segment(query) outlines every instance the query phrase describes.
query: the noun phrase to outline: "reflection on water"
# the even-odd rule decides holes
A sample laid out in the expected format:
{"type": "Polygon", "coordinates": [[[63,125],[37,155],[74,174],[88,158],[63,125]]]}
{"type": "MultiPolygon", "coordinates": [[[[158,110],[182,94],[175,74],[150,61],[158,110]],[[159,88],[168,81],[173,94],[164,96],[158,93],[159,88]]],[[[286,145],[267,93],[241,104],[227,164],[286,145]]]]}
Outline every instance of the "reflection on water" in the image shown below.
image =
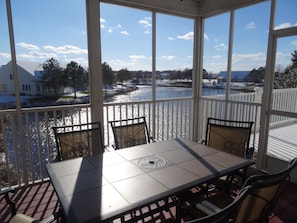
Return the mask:
{"type": "MultiPolygon", "coordinates": [[[[152,100],[152,87],[150,86],[138,86],[139,88],[138,90],[126,93],[126,94],[116,96],[111,99],[111,102],[126,102],[137,101],[148,100],[152,100]]],[[[157,87],[156,90],[156,99],[175,98],[184,97],[188,97],[192,96],[192,88],[176,87],[157,87]]],[[[226,90],[222,89],[208,88],[203,88],[202,90],[202,94],[203,96],[224,94],[226,90]]]]}

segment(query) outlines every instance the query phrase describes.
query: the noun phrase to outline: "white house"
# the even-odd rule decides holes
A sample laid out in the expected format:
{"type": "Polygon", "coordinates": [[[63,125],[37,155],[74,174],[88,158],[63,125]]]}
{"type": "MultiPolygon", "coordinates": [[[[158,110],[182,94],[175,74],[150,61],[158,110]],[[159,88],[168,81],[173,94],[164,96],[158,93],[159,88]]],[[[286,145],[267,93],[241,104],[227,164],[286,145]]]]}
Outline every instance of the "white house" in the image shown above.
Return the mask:
{"type": "MultiPolygon", "coordinates": [[[[39,63],[33,62],[18,61],[17,64],[17,68],[19,83],[19,90],[21,95],[29,95],[31,96],[40,95],[42,91],[41,86],[42,85],[38,83],[38,79],[37,75],[42,69],[41,65],[39,63]]],[[[0,94],[9,95],[13,95],[15,94],[15,90],[13,76],[12,66],[12,62],[11,61],[6,64],[7,65],[2,65],[0,68],[0,94]]]]}

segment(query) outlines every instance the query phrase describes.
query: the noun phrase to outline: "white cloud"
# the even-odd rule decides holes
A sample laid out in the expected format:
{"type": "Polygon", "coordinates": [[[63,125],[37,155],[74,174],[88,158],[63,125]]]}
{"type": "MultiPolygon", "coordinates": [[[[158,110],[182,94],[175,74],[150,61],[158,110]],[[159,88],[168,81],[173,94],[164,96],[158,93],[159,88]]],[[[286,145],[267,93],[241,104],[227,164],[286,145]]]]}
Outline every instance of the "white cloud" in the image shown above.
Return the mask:
{"type": "Polygon", "coordinates": [[[52,51],[58,54],[87,54],[87,50],[86,49],[82,49],[76,46],[70,45],[65,45],[60,47],[56,47],[48,45],[47,45],[43,47],[46,51],[52,51]]]}
{"type": "Polygon", "coordinates": [[[126,31],[121,31],[121,34],[126,35],[131,35],[126,31]]]}
{"type": "Polygon", "coordinates": [[[296,47],[297,47],[297,40],[293,40],[295,41],[292,41],[292,45],[296,47]]]}
{"type": "Polygon", "coordinates": [[[189,32],[181,36],[176,37],[179,39],[192,40],[193,40],[194,34],[193,32],[189,32]]]}
{"type": "Polygon", "coordinates": [[[18,57],[24,59],[43,59],[56,58],[57,56],[57,54],[53,53],[45,53],[38,51],[29,51],[31,52],[19,54],[18,57]]]}
{"type": "Polygon", "coordinates": [[[113,27],[109,27],[108,30],[109,33],[114,32],[112,31],[117,30],[122,29],[122,25],[120,24],[116,25],[118,26],[113,27]]]}
{"type": "Polygon", "coordinates": [[[101,28],[105,28],[105,24],[103,24],[107,21],[103,18],[100,18],[100,26],[101,28]]]}
{"type": "Polygon", "coordinates": [[[145,29],[144,33],[146,34],[150,34],[152,33],[151,28],[152,27],[151,20],[152,20],[151,17],[146,17],[143,19],[139,20],[139,24],[143,25],[145,29]]]}
{"type": "MultiPolygon", "coordinates": [[[[250,71],[255,68],[256,69],[257,69],[261,66],[265,66],[266,60],[266,53],[260,52],[256,53],[246,54],[233,54],[232,59],[232,70],[243,70],[250,71]]],[[[227,67],[227,61],[223,60],[223,57],[218,56],[220,55],[216,55],[211,58],[213,58],[212,62],[206,63],[204,64],[204,68],[209,72],[215,73],[219,73],[221,71],[226,71],[227,67]]]]}
{"type": "Polygon", "coordinates": [[[143,26],[146,28],[151,27],[152,26],[151,21],[152,20],[151,17],[146,17],[143,19],[139,20],[139,24],[145,25],[143,26]]]}
{"type": "Polygon", "coordinates": [[[226,44],[222,43],[218,44],[214,46],[215,50],[224,50],[228,48],[226,44]]]}
{"type": "Polygon", "coordinates": [[[171,60],[176,58],[176,56],[168,55],[170,56],[161,56],[161,59],[171,60]]]}
{"type": "Polygon", "coordinates": [[[0,53],[0,58],[6,58],[4,59],[10,58],[10,54],[8,53],[0,53]]]}
{"type": "Polygon", "coordinates": [[[261,66],[265,66],[266,60],[266,53],[258,52],[260,53],[246,54],[233,54],[232,61],[233,66],[232,69],[235,70],[251,70],[255,68],[257,69],[258,68],[261,66]]]}
{"type": "Polygon", "coordinates": [[[129,55],[129,58],[133,60],[145,59],[145,56],[143,55],[129,55]]]}
{"type": "Polygon", "coordinates": [[[149,29],[148,29],[143,32],[146,34],[151,34],[153,32],[149,29]]]}
{"type": "Polygon", "coordinates": [[[294,26],[290,23],[288,21],[287,23],[283,23],[279,25],[274,27],[275,30],[287,28],[294,26]]]}
{"type": "Polygon", "coordinates": [[[107,21],[105,19],[101,18],[100,19],[100,27],[103,29],[105,29],[105,24],[103,24],[107,21]]]}
{"type": "Polygon", "coordinates": [[[74,61],[78,63],[80,65],[84,67],[87,67],[88,65],[88,60],[87,62],[86,58],[78,57],[76,58],[65,58],[63,62],[64,65],[65,63],[65,65],[72,61],[74,61]]]}
{"type": "Polygon", "coordinates": [[[168,41],[169,39],[170,41],[175,39],[172,37],[168,37],[168,41]]]}
{"type": "Polygon", "coordinates": [[[212,58],[215,59],[219,59],[223,57],[220,55],[213,55],[212,58]]]}
{"type": "Polygon", "coordinates": [[[204,34],[204,38],[205,40],[209,40],[209,38],[207,34],[205,32],[204,34]]]}
{"type": "Polygon", "coordinates": [[[138,61],[138,60],[127,61],[121,60],[112,60],[107,63],[112,67],[112,69],[115,71],[125,68],[127,68],[129,70],[151,70],[151,63],[147,64],[143,63],[143,61],[142,60],[140,64],[138,61]]]}
{"type": "Polygon", "coordinates": [[[253,22],[251,22],[246,25],[246,29],[254,29],[256,27],[255,22],[251,21],[253,22]]]}
{"type": "Polygon", "coordinates": [[[30,44],[23,42],[19,42],[21,43],[17,43],[16,45],[23,48],[30,50],[33,50],[38,51],[41,49],[37,46],[32,44],[30,44]]]}

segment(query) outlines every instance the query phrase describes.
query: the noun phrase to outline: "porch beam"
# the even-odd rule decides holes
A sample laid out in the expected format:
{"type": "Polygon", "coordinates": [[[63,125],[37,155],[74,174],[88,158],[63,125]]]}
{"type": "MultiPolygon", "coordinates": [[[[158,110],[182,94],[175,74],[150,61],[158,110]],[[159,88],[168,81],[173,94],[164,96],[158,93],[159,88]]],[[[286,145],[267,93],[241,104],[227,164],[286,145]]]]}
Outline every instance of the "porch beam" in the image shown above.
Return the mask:
{"type": "Polygon", "coordinates": [[[198,13],[199,16],[208,17],[214,16],[220,14],[233,10],[255,4],[263,2],[269,0],[218,0],[205,0],[199,2],[198,13]]]}
{"type": "Polygon", "coordinates": [[[199,5],[199,1],[195,0],[101,0],[101,2],[109,3],[119,5],[136,8],[146,10],[153,11],[175,15],[183,16],[192,18],[197,16],[198,12],[199,5]]]}

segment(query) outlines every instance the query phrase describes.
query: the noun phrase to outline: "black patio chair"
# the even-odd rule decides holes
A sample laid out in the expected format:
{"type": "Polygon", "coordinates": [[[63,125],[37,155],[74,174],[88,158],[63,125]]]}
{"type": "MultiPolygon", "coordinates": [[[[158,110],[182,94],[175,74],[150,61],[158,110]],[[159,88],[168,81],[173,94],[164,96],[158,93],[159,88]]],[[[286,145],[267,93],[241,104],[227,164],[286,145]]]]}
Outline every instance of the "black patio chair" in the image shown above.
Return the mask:
{"type": "Polygon", "coordinates": [[[137,118],[133,118],[120,120],[109,121],[114,135],[115,145],[114,144],[115,149],[120,149],[138,145],[150,143],[153,139],[149,134],[145,117],[135,117],[137,118]]]}
{"type": "Polygon", "coordinates": [[[185,221],[185,223],[230,223],[231,221],[236,215],[238,211],[240,206],[248,194],[251,187],[247,187],[240,191],[240,192],[238,196],[229,204],[225,207],[221,209],[217,208],[214,212],[211,208],[215,207],[210,203],[208,202],[204,202],[203,205],[198,205],[203,211],[208,213],[209,215],[203,217],[199,217],[196,219],[185,221]]]}
{"type": "Polygon", "coordinates": [[[211,147],[242,157],[248,158],[252,158],[253,152],[253,148],[249,146],[251,133],[254,122],[246,121],[241,121],[218,119],[209,117],[207,120],[207,124],[205,140],[205,144],[211,147]]]}
{"type": "Polygon", "coordinates": [[[4,196],[5,200],[9,206],[10,208],[11,213],[11,217],[8,223],[50,223],[63,218],[63,215],[62,210],[57,211],[57,212],[52,214],[46,218],[41,220],[37,220],[29,216],[19,213],[16,212],[16,205],[15,201],[13,201],[9,195],[10,193],[14,193],[15,191],[16,190],[11,188],[7,188],[3,190],[0,190],[0,196],[4,196]]]}
{"type": "Polygon", "coordinates": [[[57,161],[70,159],[78,157],[82,157],[89,156],[97,154],[101,154],[104,150],[100,122],[92,122],[94,123],[77,124],[73,125],[57,126],[53,127],[54,132],[56,141],[58,155],[57,156],[57,161]]]}
{"type": "MultiPolygon", "coordinates": [[[[254,151],[254,147],[250,147],[250,137],[252,129],[254,122],[246,121],[239,121],[219,119],[209,117],[207,120],[206,134],[204,143],[209,146],[223,151],[234,155],[250,159],[252,159],[254,151]]],[[[244,168],[233,174],[224,177],[214,181],[211,184],[215,186],[215,188],[222,188],[226,190],[229,190],[230,185],[235,182],[238,188],[246,179],[247,175],[247,168],[244,168]],[[241,184],[238,182],[241,181],[241,184]]]]}
{"type": "MultiPolygon", "coordinates": [[[[268,222],[269,217],[279,198],[286,189],[286,185],[290,182],[290,173],[297,165],[297,156],[288,165],[286,169],[277,173],[261,175],[256,175],[249,177],[243,185],[239,195],[248,188],[247,193],[235,214],[233,217],[231,222],[242,223],[261,223],[268,222]]],[[[206,199],[202,199],[198,201],[190,200],[186,201],[191,204],[184,209],[195,218],[203,218],[210,213],[218,213],[225,210],[226,202],[232,204],[233,197],[229,194],[225,193],[219,193],[206,199]]],[[[197,220],[191,222],[201,222],[197,220]]]]}

